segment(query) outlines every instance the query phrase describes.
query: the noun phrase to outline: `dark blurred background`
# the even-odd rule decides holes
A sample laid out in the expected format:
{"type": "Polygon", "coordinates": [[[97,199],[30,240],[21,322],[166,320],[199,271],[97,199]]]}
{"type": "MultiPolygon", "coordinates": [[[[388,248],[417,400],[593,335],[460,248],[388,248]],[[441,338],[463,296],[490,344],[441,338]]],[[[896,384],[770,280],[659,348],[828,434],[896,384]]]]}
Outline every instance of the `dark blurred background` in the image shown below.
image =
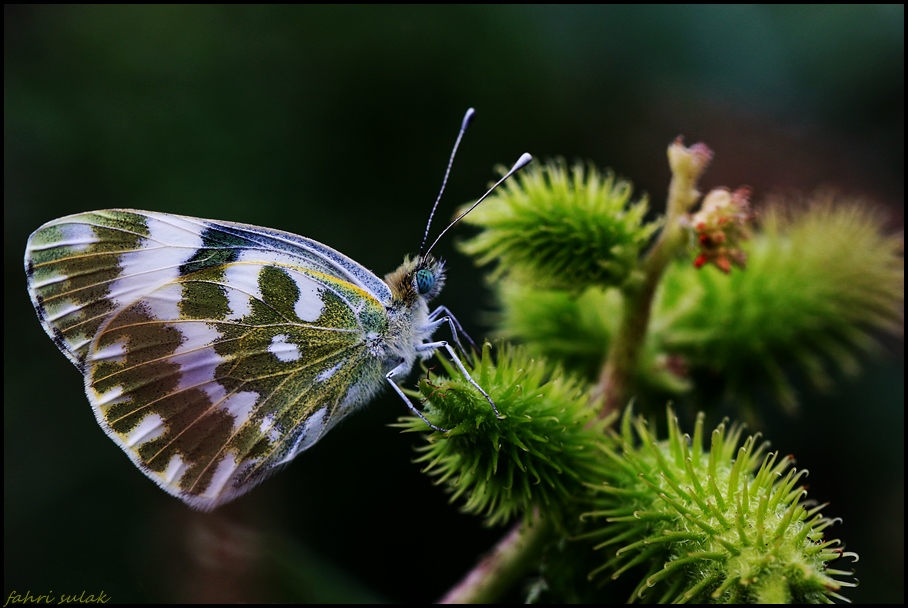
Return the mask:
{"type": "MultiPolygon", "coordinates": [[[[4,594],[106,594],[114,602],[229,601],[424,601],[438,598],[503,534],[459,513],[411,462],[415,439],[386,426],[406,411],[396,396],[386,394],[249,495],[211,515],[195,514],[147,480],[97,427],[83,393],[81,377],[43,333],[28,301],[22,267],[25,239],[43,222],[70,213],[108,207],[133,207],[251,223],[296,232],[331,245],[383,276],[416,249],[461,117],[470,105],[479,112],[457,159],[440,218],[483,191],[497,164],[510,164],[525,150],[539,157],[559,155],[613,167],[661,206],[668,181],[665,147],[678,135],[710,144],[717,156],[703,186],[752,185],[757,203],[769,193],[808,193],[822,187],[867,197],[888,211],[893,231],[903,227],[904,7],[900,6],[445,7],[15,6],[4,7],[4,376],[4,594]]],[[[762,430],[774,446],[810,469],[811,498],[832,503],[824,512],[845,519],[829,532],[862,556],[855,566],[861,585],[845,594],[855,602],[904,601],[904,379],[902,342],[890,339],[858,380],[843,380],[831,395],[804,392],[800,414],[790,419],[768,405],[762,430]]],[[[479,340],[484,336],[483,313],[494,306],[480,274],[452,245],[466,232],[455,230],[437,251],[451,261],[448,285],[440,298],[479,340]]]]}

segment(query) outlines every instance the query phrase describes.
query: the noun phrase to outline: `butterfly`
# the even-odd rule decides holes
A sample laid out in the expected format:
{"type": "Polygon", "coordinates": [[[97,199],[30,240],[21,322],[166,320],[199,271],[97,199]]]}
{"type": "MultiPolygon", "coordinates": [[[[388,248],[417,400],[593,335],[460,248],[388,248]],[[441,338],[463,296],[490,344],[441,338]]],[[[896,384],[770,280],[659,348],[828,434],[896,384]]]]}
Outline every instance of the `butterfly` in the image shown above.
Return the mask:
{"type": "MultiPolygon", "coordinates": [[[[444,263],[430,254],[433,245],[416,255],[382,279],[347,256],[317,241],[286,232],[244,224],[130,209],[114,209],[75,214],[46,223],[29,237],[25,258],[29,294],[41,323],[56,345],[84,375],[87,396],[99,425],[145,475],[192,507],[207,511],[236,498],[315,443],[337,423],[389,384],[415,413],[435,429],[397,384],[417,362],[444,348],[467,379],[496,408],[491,398],[471,377],[449,342],[431,340],[435,331],[447,324],[459,346],[460,325],[443,305],[431,311],[427,305],[445,285],[444,263]]],[[[500,183],[532,159],[525,153],[500,183]]],[[[463,121],[454,152],[472,115],[472,108],[463,121]]]]}

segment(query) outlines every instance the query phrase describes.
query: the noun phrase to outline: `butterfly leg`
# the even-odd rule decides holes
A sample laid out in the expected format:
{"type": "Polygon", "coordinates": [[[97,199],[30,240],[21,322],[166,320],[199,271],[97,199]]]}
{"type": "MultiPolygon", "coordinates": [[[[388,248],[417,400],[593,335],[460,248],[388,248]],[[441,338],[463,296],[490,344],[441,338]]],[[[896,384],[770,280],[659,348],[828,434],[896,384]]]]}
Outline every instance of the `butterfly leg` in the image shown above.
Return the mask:
{"type": "MultiPolygon", "coordinates": [[[[429,321],[442,321],[447,320],[451,328],[454,339],[461,352],[466,352],[460,343],[458,335],[462,335],[472,348],[475,353],[481,352],[468,334],[463,329],[458,321],[446,306],[442,305],[432,311],[429,315],[429,321]],[[443,317],[439,318],[442,314],[443,317]]],[[[441,322],[433,326],[433,329],[441,324],[441,322]]]]}
{"type": "MultiPolygon", "coordinates": [[[[474,386],[487,400],[490,404],[497,418],[501,419],[502,417],[498,411],[493,401],[483,388],[473,379],[456,353],[455,349],[447,341],[440,341],[421,344],[417,347],[417,351],[436,350],[443,347],[448,351],[453,361],[464,375],[468,382],[474,386]]],[[[445,317],[437,321],[451,321],[451,317],[445,317]]]]}
{"type": "Polygon", "coordinates": [[[404,361],[402,363],[388,372],[385,376],[389,383],[397,393],[405,402],[410,410],[423,420],[428,426],[440,432],[447,432],[449,429],[444,429],[437,426],[432,423],[426,418],[424,414],[415,407],[410,398],[407,397],[402,390],[394,380],[393,377],[403,372],[405,374],[410,371],[410,367],[404,361]]]}

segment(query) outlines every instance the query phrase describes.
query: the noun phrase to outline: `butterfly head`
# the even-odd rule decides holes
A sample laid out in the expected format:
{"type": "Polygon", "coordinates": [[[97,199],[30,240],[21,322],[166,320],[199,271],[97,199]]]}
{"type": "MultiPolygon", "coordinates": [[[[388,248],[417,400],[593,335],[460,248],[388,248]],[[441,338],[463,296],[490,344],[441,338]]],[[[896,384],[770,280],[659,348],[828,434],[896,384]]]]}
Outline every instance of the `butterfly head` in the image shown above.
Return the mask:
{"type": "Polygon", "coordinates": [[[394,299],[400,301],[409,306],[420,300],[429,301],[438,295],[444,285],[445,277],[444,263],[430,255],[422,255],[411,259],[407,257],[398,269],[386,275],[385,280],[392,292],[394,299]]]}

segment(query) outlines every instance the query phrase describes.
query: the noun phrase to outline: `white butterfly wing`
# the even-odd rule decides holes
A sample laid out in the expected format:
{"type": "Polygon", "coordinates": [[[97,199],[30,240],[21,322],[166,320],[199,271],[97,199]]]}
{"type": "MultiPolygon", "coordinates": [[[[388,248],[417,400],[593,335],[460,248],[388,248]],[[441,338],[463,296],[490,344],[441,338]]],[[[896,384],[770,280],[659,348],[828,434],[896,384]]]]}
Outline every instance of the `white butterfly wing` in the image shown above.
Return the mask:
{"type": "Polygon", "coordinates": [[[388,286],[358,263],[319,243],[288,233],[238,224],[139,211],[113,210],[74,215],[48,223],[31,236],[25,257],[31,297],[47,333],[85,375],[86,391],[100,425],[144,473],[170,493],[198,508],[210,509],[250,489],[276,467],[314,443],[329,428],[383,385],[383,361],[368,350],[370,344],[387,331],[388,286]]]}

